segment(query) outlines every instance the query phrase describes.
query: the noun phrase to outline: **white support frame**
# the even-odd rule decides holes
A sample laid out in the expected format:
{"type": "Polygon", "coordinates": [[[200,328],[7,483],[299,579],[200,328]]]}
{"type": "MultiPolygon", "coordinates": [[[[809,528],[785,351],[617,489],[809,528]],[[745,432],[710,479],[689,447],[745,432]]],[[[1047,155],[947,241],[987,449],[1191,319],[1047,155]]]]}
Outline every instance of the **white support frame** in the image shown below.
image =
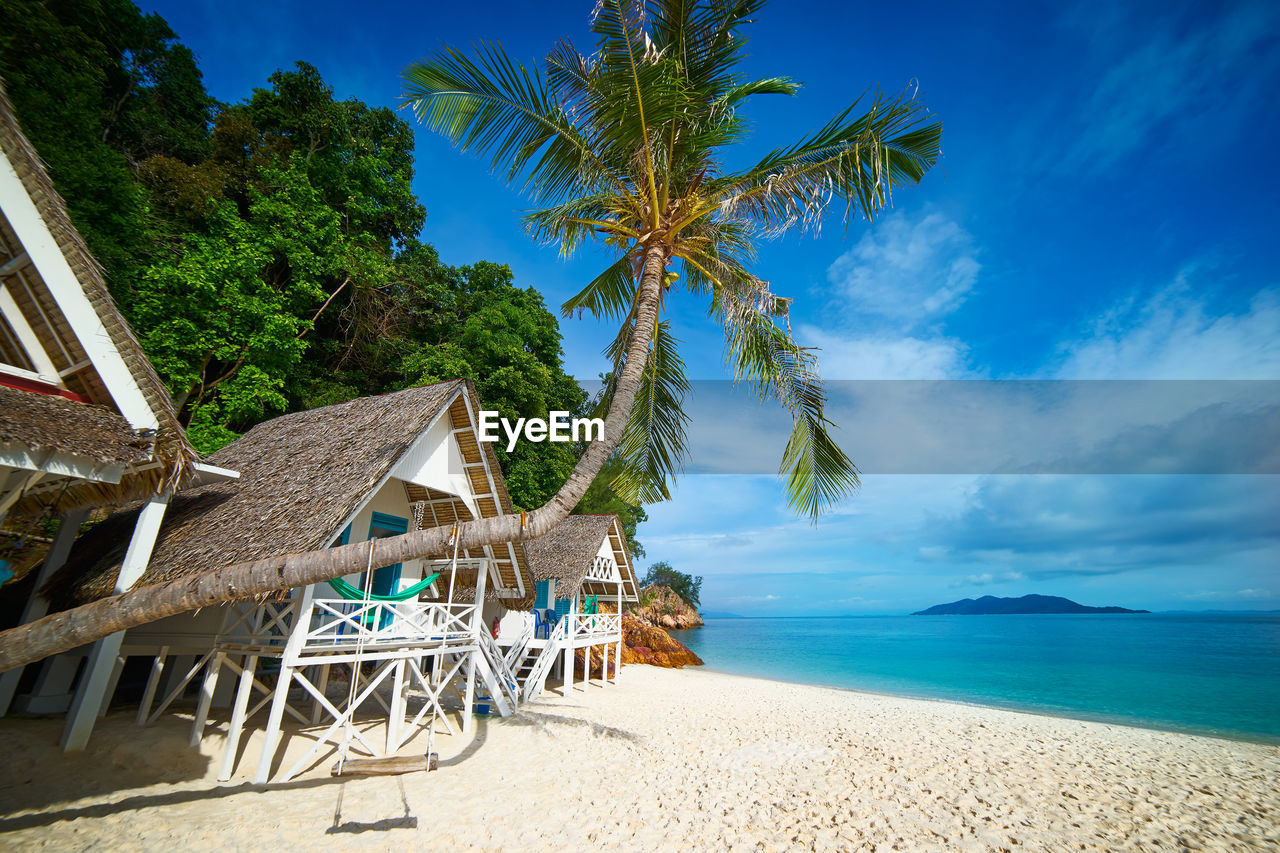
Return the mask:
{"type": "MultiPolygon", "coordinates": [[[[67,717],[62,743],[63,751],[78,751],[86,747],[95,722],[104,710],[122,663],[120,652],[125,632],[119,631],[94,644],[67,717]]],[[[143,574],[151,556],[170,497],[167,492],[154,496],[142,507],[123,561],[115,587],[116,594],[128,591],[143,574]]]]}
{"type": "Polygon", "coordinates": [[[158,416],[150,407],[84,290],[7,156],[0,156],[0,207],[32,264],[57,302],[64,317],[94,366],[120,412],[134,429],[157,429],[158,416]]]}

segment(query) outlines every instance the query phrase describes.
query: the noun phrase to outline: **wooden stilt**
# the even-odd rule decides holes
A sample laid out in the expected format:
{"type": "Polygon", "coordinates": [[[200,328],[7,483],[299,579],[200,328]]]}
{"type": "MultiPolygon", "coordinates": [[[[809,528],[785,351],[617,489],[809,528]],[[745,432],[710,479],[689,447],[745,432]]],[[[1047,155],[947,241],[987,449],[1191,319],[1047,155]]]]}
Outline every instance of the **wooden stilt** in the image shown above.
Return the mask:
{"type": "Polygon", "coordinates": [[[249,700],[252,693],[254,674],[258,659],[256,655],[250,655],[246,660],[242,670],[227,734],[218,781],[228,781],[233,774],[239,741],[244,727],[249,700]]]}
{"type": "MultiPolygon", "coordinates": [[[[325,694],[327,686],[331,664],[325,664],[317,668],[320,670],[316,687],[321,695],[325,694]]],[[[317,699],[313,704],[311,719],[311,724],[319,724],[324,711],[323,707],[317,699]]]]}
{"type": "Polygon", "coordinates": [[[68,715],[62,743],[65,752],[85,749],[103,702],[107,700],[107,691],[124,636],[121,631],[95,643],[91,652],[68,715]]]}
{"type": "Polygon", "coordinates": [[[570,635],[567,641],[564,656],[564,673],[562,685],[562,696],[566,697],[570,696],[573,688],[574,674],[574,658],[573,637],[570,635]]]}
{"type": "Polygon", "coordinates": [[[481,653],[477,650],[468,654],[467,661],[465,665],[465,691],[463,703],[462,734],[469,734],[473,724],[473,709],[475,681],[475,672],[476,668],[475,657],[481,653]]]}
{"type": "MultiPolygon", "coordinates": [[[[48,601],[38,593],[52,575],[64,564],[81,524],[87,516],[88,511],[77,509],[63,514],[62,521],[38,574],[31,594],[18,624],[25,624],[45,616],[48,610],[48,601]]],[[[16,667],[0,675],[0,717],[7,713],[25,667],[16,667]]]]}
{"type": "Polygon", "coordinates": [[[111,700],[114,696],[119,680],[122,671],[126,661],[125,657],[121,655],[117,655],[111,670],[103,700],[100,705],[98,713],[98,719],[105,717],[110,707],[111,700]]]}
{"type": "Polygon", "coordinates": [[[405,709],[405,680],[406,660],[399,660],[394,665],[394,673],[391,704],[388,715],[386,746],[385,753],[391,756],[399,747],[400,730],[404,723],[405,709]]]}
{"type": "Polygon", "coordinates": [[[202,741],[204,730],[207,724],[209,711],[217,690],[220,671],[226,656],[221,652],[216,652],[209,664],[203,679],[195,716],[189,741],[189,746],[196,747],[202,741]]]}
{"type": "Polygon", "coordinates": [[[165,666],[170,646],[161,647],[153,662],[148,680],[139,708],[136,720],[137,725],[142,726],[146,725],[150,712],[165,666]]]}
{"type": "Polygon", "coordinates": [[[278,681],[276,686],[264,739],[262,753],[254,780],[255,784],[266,784],[269,780],[272,762],[280,737],[281,724],[294,669],[282,663],[278,681]]]}

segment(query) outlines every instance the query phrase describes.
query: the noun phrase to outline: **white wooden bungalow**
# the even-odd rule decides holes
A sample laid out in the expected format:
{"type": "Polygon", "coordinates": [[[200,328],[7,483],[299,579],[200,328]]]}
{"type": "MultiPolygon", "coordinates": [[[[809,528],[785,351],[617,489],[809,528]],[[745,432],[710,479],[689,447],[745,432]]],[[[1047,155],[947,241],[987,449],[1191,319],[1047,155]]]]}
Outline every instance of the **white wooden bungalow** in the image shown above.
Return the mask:
{"type": "MultiPolygon", "coordinates": [[[[37,588],[59,567],[89,509],[135,499],[146,501],[135,525],[121,532],[128,553],[110,591],[129,590],[146,568],[153,540],[171,495],[185,485],[234,477],[234,473],[200,463],[173,411],[168,393],[112,301],[99,270],[14,115],[10,101],[0,83],[0,523],[0,582],[36,571],[30,587],[37,588]],[[41,517],[62,517],[42,567],[32,566],[31,534],[41,517]]],[[[69,712],[63,743],[67,749],[82,748],[120,670],[120,634],[31,668],[35,684],[19,668],[0,674],[0,716],[13,706],[27,712],[69,712]]],[[[45,616],[49,604],[42,596],[10,583],[0,595],[22,594],[20,622],[45,616]]]]}
{"type": "Polygon", "coordinates": [[[610,669],[616,675],[621,666],[623,605],[637,602],[636,579],[624,532],[617,515],[571,515],[545,536],[525,544],[536,582],[533,613],[512,613],[503,626],[503,633],[515,636],[508,649],[508,659],[526,700],[538,696],[553,670],[560,676],[566,697],[575,687],[575,667],[585,686],[591,678],[593,650],[600,663],[600,684],[610,681],[610,669]]]}
{"type": "MultiPolygon", "coordinates": [[[[191,743],[199,743],[228,683],[234,684],[220,776],[225,780],[234,773],[240,736],[259,710],[266,710],[265,739],[255,779],[263,783],[271,776],[285,715],[302,724],[298,734],[313,741],[309,750],[280,775],[286,779],[337,751],[380,757],[394,754],[414,733],[436,720],[447,733],[455,730],[445,710],[446,697],[458,700],[464,732],[469,728],[477,685],[503,715],[515,711],[519,691],[488,627],[510,609],[531,607],[534,582],[521,543],[461,551],[454,560],[414,561],[292,591],[276,600],[243,602],[172,617],[125,632],[123,654],[154,656],[153,670],[138,712],[139,723],[154,719],[191,684],[199,686],[191,743]],[[375,744],[357,723],[372,716],[386,722],[386,737],[375,744]],[[167,667],[175,677],[161,690],[167,667]]],[[[174,498],[141,584],[155,583],[248,560],[395,535],[417,529],[513,512],[491,445],[477,441],[478,402],[470,382],[456,380],[283,416],[259,425],[210,458],[211,463],[239,471],[240,479],[187,490],[174,498]]],[[[110,593],[126,554],[118,533],[134,523],[132,510],[114,514],[83,537],[45,591],[56,603],[71,605],[110,593]]]]}

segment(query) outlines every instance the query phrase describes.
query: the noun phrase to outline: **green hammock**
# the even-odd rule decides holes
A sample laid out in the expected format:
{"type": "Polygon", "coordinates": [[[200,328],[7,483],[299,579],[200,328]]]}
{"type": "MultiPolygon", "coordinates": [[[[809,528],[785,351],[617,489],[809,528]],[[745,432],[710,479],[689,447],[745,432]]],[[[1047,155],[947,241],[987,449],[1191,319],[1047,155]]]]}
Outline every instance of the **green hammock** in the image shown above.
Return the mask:
{"type": "MultiPolygon", "coordinates": [[[[428,588],[440,577],[440,572],[435,572],[418,583],[403,591],[388,595],[370,594],[367,599],[371,602],[402,602],[415,597],[428,588]]],[[[366,597],[363,591],[351,585],[340,578],[327,581],[333,590],[343,598],[352,601],[364,601],[366,597]]]]}

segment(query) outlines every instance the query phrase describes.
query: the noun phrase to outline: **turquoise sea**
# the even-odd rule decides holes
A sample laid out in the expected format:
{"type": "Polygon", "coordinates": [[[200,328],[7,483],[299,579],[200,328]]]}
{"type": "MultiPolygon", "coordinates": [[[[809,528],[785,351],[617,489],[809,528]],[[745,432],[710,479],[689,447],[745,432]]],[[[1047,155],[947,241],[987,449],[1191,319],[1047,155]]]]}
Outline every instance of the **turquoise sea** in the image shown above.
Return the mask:
{"type": "Polygon", "coordinates": [[[708,669],[771,679],[964,702],[1126,724],[1280,743],[1280,614],[1155,614],[1147,615],[1073,615],[708,619],[705,628],[672,633],[705,660],[708,669]]]}

